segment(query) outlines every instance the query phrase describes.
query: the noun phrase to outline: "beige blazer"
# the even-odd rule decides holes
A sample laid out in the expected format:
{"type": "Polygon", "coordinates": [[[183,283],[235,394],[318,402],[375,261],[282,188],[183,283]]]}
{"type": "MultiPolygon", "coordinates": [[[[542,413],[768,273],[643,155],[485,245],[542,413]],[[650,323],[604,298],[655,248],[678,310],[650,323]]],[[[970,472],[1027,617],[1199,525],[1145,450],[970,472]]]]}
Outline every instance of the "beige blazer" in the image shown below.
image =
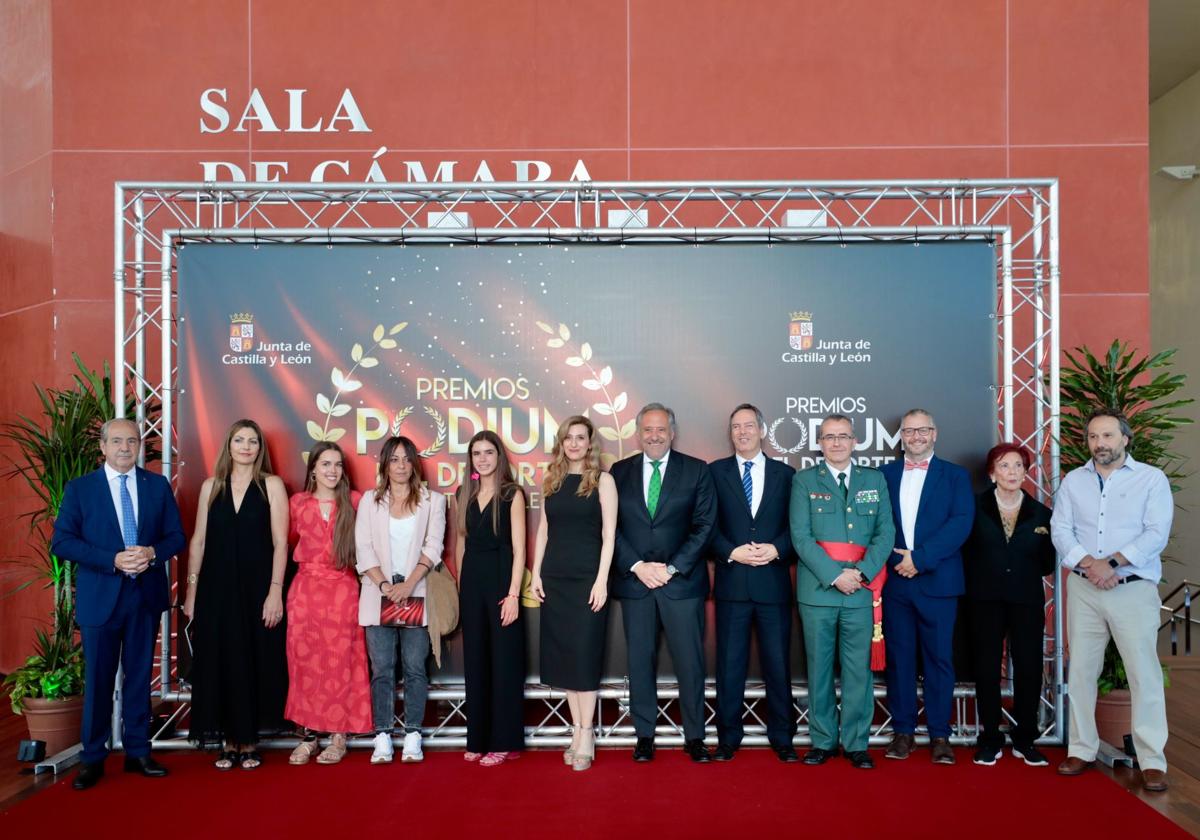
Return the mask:
{"type": "MultiPolygon", "coordinates": [[[[386,581],[394,575],[390,554],[389,515],[390,496],[386,495],[383,500],[376,502],[374,491],[364,493],[358,507],[356,525],[357,571],[362,576],[359,611],[359,624],[363,626],[379,625],[381,590],[365,575],[368,569],[379,567],[386,581]]],[[[446,500],[443,494],[423,488],[416,512],[415,532],[419,538],[412,541],[408,566],[415,564],[422,553],[436,568],[442,561],[446,523],[446,500]]],[[[435,618],[429,613],[432,605],[427,597],[426,610],[428,623],[432,626],[435,618]]]]}

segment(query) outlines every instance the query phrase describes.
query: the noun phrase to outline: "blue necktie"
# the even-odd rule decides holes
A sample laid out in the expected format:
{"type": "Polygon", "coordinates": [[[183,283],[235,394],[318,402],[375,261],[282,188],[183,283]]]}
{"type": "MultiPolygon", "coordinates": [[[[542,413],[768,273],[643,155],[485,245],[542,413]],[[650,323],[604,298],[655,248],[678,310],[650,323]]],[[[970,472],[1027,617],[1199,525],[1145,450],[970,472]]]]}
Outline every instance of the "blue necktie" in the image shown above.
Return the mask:
{"type": "Polygon", "coordinates": [[[120,488],[120,500],[122,517],[122,534],[126,549],[138,545],[136,518],[131,495],[127,486],[128,474],[119,475],[121,483],[120,488]]]}
{"type": "Polygon", "coordinates": [[[751,471],[753,464],[749,460],[744,463],[744,470],[742,478],[742,483],[745,495],[748,505],[753,511],[753,484],[751,475],[751,471]]]}

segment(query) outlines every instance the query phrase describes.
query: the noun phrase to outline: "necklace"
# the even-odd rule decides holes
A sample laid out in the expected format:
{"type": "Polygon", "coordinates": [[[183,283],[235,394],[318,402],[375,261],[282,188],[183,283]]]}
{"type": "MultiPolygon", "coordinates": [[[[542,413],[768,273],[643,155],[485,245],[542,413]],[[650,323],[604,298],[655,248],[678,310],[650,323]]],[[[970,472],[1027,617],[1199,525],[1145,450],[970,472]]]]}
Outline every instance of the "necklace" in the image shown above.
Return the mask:
{"type": "Polygon", "coordinates": [[[998,488],[994,493],[999,509],[1003,511],[1010,512],[1017,511],[1021,507],[1023,496],[1018,498],[1015,504],[1006,504],[1001,498],[998,488]]]}

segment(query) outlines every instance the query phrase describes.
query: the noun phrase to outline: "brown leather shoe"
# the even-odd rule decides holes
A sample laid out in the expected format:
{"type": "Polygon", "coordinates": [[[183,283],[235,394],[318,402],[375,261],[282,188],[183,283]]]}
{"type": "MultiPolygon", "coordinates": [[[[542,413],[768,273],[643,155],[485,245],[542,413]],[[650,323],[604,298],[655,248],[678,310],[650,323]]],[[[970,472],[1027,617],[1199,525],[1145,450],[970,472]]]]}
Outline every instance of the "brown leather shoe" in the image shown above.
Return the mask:
{"type": "Polygon", "coordinates": [[[955,765],[955,756],[952,748],[947,738],[931,738],[932,763],[942,765],[955,765]]]}
{"type": "Polygon", "coordinates": [[[1057,771],[1059,775],[1070,776],[1077,776],[1095,767],[1095,761],[1085,761],[1082,759],[1074,756],[1070,756],[1059,765],[1057,771]]]}
{"type": "Polygon", "coordinates": [[[1156,769],[1147,769],[1142,771],[1143,785],[1145,790],[1151,792],[1162,792],[1168,790],[1168,783],[1165,771],[1156,769]]]}
{"type": "Polygon", "coordinates": [[[911,752],[914,742],[914,738],[912,734],[902,733],[896,733],[894,736],[885,753],[885,757],[889,759],[907,759],[911,752]]]}

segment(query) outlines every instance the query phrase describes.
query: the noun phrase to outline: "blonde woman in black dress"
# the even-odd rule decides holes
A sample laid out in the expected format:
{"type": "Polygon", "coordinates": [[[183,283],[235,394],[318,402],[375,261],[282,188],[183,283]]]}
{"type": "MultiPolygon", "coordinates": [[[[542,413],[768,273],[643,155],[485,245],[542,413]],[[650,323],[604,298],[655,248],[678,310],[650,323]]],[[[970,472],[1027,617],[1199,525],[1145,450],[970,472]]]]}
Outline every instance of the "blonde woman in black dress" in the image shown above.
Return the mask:
{"type": "Polygon", "coordinates": [[[573,739],[563,759],[576,770],[588,770],[594,758],[593,719],[602,670],[606,629],[609,572],[613,555],[617,513],[617,494],[614,480],[600,468],[599,451],[595,427],[587,417],[573,415],[560,426],[543,484],[543,513],[537,530],[531,591],[541,603],[540,668],[543,683],[565,690],[573,726],[573,739]]]}

